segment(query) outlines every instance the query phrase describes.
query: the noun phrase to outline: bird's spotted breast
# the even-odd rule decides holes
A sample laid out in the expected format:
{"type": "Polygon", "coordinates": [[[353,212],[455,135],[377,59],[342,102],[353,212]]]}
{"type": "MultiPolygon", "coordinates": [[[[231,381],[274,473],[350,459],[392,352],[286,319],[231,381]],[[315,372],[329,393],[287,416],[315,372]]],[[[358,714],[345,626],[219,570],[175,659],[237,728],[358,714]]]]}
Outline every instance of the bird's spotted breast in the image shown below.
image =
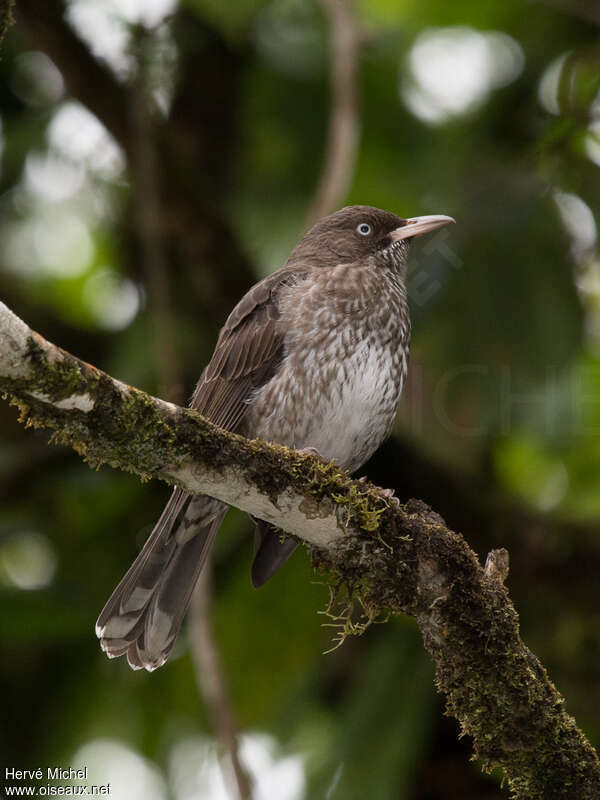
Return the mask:
{"type": "Polygon", "coordinates": [[[405,293],[399,278],[389,269],[380,274],[367,266],[316,271],[310,280],[289,289],[281,301],[281,325],[285,327],[285,358],[277,375],[252,398],[248,415],[248,427],[254,436],[300,449],[314,446],[324,458],[333,459],[351,472],[366,461],[390,432],[398,404],[406,371],[410,328],[405,293]]]}

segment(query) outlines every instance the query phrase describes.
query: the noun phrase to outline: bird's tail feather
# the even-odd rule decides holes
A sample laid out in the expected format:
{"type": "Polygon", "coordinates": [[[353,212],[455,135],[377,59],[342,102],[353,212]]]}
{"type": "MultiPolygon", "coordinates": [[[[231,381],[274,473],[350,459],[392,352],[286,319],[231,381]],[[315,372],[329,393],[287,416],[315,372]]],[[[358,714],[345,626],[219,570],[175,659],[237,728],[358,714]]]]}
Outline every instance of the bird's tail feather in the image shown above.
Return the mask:
{"type": "Polygon", "coordinates": [[[195,585],[220,524],[228,507],[208,497],[188,495],[180,489],[176,489],[140,553],[107,602],[96,623],[96,632],[107,655],[112,658],[126,654],[129,664],[135,669],[153,670],[165,663],[179,631],[195,585]]]}
{"type": "Polygon", "coordinates": [[[274,574],[288,559],[298,546],[298,542],[292,538],[286,537],[281,530],[269,523],[253,517],[255,524],[255,554],[251,571],[251,577],[254,588],[259,588],[271,578],[274,574]]]}

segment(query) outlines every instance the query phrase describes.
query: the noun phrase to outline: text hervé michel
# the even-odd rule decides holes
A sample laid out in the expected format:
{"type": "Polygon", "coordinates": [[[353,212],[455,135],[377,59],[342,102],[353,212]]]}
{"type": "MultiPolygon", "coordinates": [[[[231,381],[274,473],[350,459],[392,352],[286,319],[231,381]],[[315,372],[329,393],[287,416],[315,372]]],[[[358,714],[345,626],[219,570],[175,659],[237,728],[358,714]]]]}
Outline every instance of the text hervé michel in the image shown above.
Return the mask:
{"type": "Polygon", "coordinates": [[[70,767],[66,768],[60,767],[52,767],[32,769],[18,769],[8,766],[5,770],[5,780],[29,780],[33,781],[45,779],[48,780],[87,780],[88,776],[88,768],[84,767],[77,769],[70,767]]]}

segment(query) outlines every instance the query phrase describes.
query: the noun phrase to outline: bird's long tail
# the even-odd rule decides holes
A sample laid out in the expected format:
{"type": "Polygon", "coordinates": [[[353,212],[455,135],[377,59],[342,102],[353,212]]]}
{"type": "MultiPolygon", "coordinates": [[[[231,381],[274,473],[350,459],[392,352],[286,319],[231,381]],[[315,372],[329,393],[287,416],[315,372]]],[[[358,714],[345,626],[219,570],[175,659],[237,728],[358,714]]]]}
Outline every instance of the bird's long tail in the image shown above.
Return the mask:
{"type": "Polygon", "coordinates": [[[96,632],[103,649],[111,659],[126,654],[130,666],[137,669],[153,670],[165,663],[179,631],[196,582],[221,522],[227,511],[227,505],[208,497],[188,495],[180,489],[175,489],[161,516],[138,556],[114,591],[100,614],[96,624],[96,632]]]}

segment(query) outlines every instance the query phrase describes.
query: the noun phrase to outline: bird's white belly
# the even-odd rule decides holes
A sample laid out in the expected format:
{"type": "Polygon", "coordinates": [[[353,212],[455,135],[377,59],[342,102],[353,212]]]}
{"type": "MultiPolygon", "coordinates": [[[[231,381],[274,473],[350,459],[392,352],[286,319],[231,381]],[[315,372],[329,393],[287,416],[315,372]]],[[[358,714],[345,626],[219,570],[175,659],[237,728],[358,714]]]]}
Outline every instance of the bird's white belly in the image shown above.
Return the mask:
{"type": "Polygon", "coordinates": [[[302,440],[296,447],[315,447],[325,459],[334,459],[345,468],[354,470],[371,455],[388,433],[392,424],[401,390],[398,380],[389,368],[392,361],[390,354],[374,349],[366,343],[337,366],[337,374],[326,392],[316,392],[314,402],[307,396],[309,424],[304,431],[300,431],[302,440]]]}
{"type": "Polygon", "coordinates": [[[391,352],[390,348],[365,340],[340,359],[339,354],[313,349],[298,354],[284,365],[276,394],[270,392],[268,386],[255,399],[254,407],[255,417],[254,430],[259,437],[299,449],[315,448],[324,459],[335,459],[343,468],[353,471],[368,459],[391,430],[402,387],[402,383],[406,366],[403,351],[391,352]],[[304,376],[300,382],[297,377],[300,372],[304,376]]]}

